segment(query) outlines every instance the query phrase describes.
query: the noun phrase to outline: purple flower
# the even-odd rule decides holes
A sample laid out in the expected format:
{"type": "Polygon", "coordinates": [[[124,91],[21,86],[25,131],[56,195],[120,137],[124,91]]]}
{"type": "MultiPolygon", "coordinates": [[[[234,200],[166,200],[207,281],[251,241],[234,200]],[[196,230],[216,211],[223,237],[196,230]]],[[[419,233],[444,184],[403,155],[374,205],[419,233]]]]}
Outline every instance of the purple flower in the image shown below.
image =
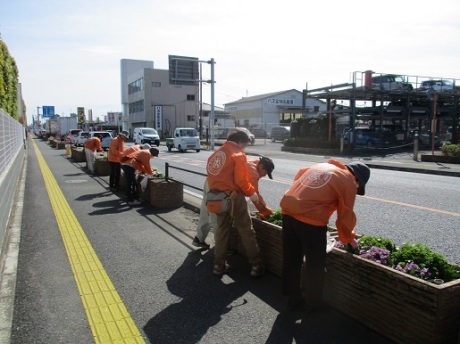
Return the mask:
{"type": "Polygon", "coordinates": [[[365,247],[360,248],[359,252],[359,256],[365,259],[367,259],[383,265],[388,265],[389,263],[390,252],[389,250],[373,246],[369,248],[365,247]]]}
{"type": "Polygon", "coordinates": [[[421,268],[420,266],[415,263],[411,261],[411,262],[406,263],[402,262],[398,263],[394,268],[398,271],[400,271],[411,275],[415,277],[420,278],[424,280],[427,280],[431,278],[432,274],[429,270],[429,269],[425,267],[421,268]]]}

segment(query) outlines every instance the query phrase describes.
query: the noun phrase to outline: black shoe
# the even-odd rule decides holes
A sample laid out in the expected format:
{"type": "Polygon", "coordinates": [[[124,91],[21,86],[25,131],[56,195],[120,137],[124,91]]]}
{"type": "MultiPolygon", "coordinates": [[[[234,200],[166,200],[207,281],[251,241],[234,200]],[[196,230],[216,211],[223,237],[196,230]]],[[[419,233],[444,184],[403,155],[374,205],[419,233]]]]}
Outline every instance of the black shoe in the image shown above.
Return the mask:
{"type": "Polygon", "coordinates": [[[226,263],[222,265],[214,265],[214,267],[212,273],[215,275],[220,276],[229,272],[232,271],[232,267],[228,264],[226,263]]]}
{"type": "Polygon", "coordinates": [[[210,247],[210,245],[203,241],[202,243],[196,236],[192,242],[192,245],[208,250],[210,247]]]}

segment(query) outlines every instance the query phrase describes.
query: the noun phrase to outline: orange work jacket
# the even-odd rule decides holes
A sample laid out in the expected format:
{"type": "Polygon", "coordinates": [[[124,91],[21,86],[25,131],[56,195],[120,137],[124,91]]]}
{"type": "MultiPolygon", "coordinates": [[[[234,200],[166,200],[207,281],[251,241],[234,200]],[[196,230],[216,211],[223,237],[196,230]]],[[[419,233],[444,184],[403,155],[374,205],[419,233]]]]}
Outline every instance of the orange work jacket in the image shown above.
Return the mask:
{"type": "Polygon", "coordinates": [[[356,224],[356,216],[353,209],[357,192],[357,188],[354,175],[348,170],[346,166],[338,161],[330,159],[327,163],[322,163],[314,165],[308,168],[303,168],[299,170],[290,189],[287,190],[281,200],[280,205],[283,213],[293,217],[302,222],[317,226],[326,226],[333,213],[337,210],[337,216],[336,225],[340,241],[347,244],[355,238],[355,233],[354,228],[356,224]]]}
{"type": "Polygon", "coordinates": [[[141,149],[143,150],[136,150],[125,157],[129,158],[125,161],[125,163],[133,166],[135,170],[137,170],[143,173],[148,174],[150,175],[154,173],[154,172],[151,167],[150,162],[152,156],[149,150],[145,149],[141,149]]]}
{"type": "Polygon", "coordinates": [[[207,179],[210,190],[217,190],[229,193],[233,191],[240,192],[244,195],[250,197],[255,193],[255,189],[249,180],[248,165],[245,153],[235,142],[230,141],[226,141],[221,147],[208,158],[207,165],[207,179]]]}
{"type": "Polygon", "coordinates": [[[109,162],[120,162],[121,157],[125,149],[124,146],[124,140],[118,136],[116,137],[111,139],[110,145],[108,151],[107,158],[109,162]]]}
{"type": "Polygon", "coordinates": [[[103,151],[103,150],[101,146],[101,142],[99,138],[97,137],[91,137],[93,138],[88,138],[85,142],[85,148],[93,151],[94,153],[97,149],[97,151],[103,151]]]}

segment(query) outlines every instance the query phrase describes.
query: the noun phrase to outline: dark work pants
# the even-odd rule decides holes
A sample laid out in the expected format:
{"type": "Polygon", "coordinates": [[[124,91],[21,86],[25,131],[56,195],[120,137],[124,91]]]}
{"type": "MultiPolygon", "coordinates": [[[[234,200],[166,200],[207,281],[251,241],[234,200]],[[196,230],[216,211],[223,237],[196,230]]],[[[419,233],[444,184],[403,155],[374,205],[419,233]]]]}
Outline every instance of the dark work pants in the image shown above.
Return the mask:
{"type": "Polygon", "coordinates": [[[135,170],[132,166],[126,165],[121,165],[122,170],[123,168],[126,184],[126,194],[127,202],[132,202],[135,200],[136,192],[136,185],[135,170]]]}
{"type": "Polygon", "coordinates": [[[119,162],[115,162],[111,161],[109,162],[110,168],[109,187],[119,188],[120,183],[121,165],[119,162]]]}
{"type": "Polygon", "coordinates": [[[326,238],[327,226],[315,226],[299,221],[292,217],[287,215],[283,215],[282,233],[283,243],[283,275],[282,282],[284,295],[296,297],[301,296],[303,288],[305,301],[310,305],[314,306],[322,303],[322,299],[326,258],[326,247],[327,243],[326,238]],[[302,266],[305,258],[305,264],[302,277],[302,266]]]}

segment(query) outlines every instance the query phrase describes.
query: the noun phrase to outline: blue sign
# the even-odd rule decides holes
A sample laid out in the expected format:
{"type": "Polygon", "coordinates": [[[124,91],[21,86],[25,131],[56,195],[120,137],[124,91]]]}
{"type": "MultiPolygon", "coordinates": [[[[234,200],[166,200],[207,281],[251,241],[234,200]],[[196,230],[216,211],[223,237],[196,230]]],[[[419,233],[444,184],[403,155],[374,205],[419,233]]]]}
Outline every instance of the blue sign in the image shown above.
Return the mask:
{"type": "Polygon", "coordinates": [[[43,113],[42,117],[45,118],[50,117],[54,117],[55,113],[55,107],[53,106],[42,106],[43,113]]]}

